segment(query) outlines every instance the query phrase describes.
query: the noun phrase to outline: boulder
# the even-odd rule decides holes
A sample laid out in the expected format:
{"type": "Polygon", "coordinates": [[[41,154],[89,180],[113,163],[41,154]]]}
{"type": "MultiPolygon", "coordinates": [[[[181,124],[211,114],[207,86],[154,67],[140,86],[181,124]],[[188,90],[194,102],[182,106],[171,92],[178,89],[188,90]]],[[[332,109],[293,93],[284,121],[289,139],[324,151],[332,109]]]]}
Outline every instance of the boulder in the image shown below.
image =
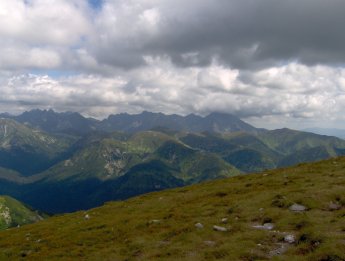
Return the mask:
{"type": "Polygon", "coordinates": [[[203,224],[199,223],[197,223],[196,222],[195,227],[199,229],[203,229],[204,228],[203,224]]]}
{"type": "Polygon", "coordinates": [[[294,204],[290,206],[289,209],[290,211],[297,212],[302,212],[306,211],[307,208],[305,206],[298,204],[294,204]]]}
{"type": "Polygon", "coordinates": [[[253,228],[265,230],[272,230],[274,228],[274,224],[272,223],[266,223],[262,225],[254,225],[253,228]]]}
{"type": "Polygon", "coordinates": [[[212,247],[216,245],[216,242],[214,241],[206,240],[208,241],[204,241],[204,244],[208,246],[212,247]]]}
{"type": "Polygon", "coordinates": [[[290,234],[288,235],[287,235],[284,237],[284,241],[287,243],[292,244],[296,242],[296,239],[294,235],[290,234]]]}
{"type": "Polygon", "coordinates": [[[336,203],[330,202],[328,206],[328,208],[331,212],[332,211],[340,210],[342,206],[338,203],[336,203]]]}
{"type": "Polygon", "coordinates": [[[215,225],[213,226],[213,230],[221,232],[226,232],[229,230],[227,228],[215,225]]]}

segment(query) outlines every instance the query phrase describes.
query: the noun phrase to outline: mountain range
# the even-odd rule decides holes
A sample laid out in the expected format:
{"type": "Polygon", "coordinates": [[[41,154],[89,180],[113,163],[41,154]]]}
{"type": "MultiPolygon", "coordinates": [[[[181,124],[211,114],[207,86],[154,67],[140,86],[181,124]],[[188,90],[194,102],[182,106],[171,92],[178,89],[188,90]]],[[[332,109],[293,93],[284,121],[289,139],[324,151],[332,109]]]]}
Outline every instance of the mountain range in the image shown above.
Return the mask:
{"type": "Polygon", "coordinates": [[[259,130],[230,114],[220,113],[213,113],[205,117],[203,117],[192,114],[186,116],[174,115],[166,115],[162,113],[153,113],[145,111],[140,114],[136,114],[132,115],[125,113],[115,115],[111,115],[107,118],[103,120],[98,120],[91,118],[84,118],[81,114],[74,112],[57,113],[52,110],[37,110],[28,111],[16,116],[11,115],[7,113],[0,114],[0,118],[10,118],[19,122],[50,133],[83,134],[93,131],[101,131],[112,132],[117,131],[131,133],[150,130],[154,128],[163,128],[177,131],[196,132],[201,132],[205,131],[214,132],[231,132],[236,131],[257,132],[259,130]]]}
{"type": "Polygon", "coordinates": [[[57,113],[51,110],[34,110],[18,116],[2,114],[0,121],[0,194],[10,195],[39,210],[51,213],[71,212],[98,206],[109,200],[125,199],[139,194],[198,183],[209,180],[241,175],[254,172],[345,155],[345,141],[338,138],[287,129],[283,129],[270,131],[256,128],[229,114],[214,113],[204,117],[193,115],[183,116],[144,112],[136,115],[123,114],[113,115],[102,121],[84,117],[77,113],[57,113]]]}

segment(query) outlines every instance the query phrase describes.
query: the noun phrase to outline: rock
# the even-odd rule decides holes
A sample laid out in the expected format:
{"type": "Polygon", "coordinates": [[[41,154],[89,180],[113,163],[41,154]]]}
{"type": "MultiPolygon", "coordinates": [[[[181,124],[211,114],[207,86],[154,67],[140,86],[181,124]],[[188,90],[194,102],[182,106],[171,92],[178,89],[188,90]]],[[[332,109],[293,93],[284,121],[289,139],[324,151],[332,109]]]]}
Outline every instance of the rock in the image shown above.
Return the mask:
{"type": "Polygon", "coordinates": [[[211,247],[216,245],[216,242],[214,241],[206,240],[208,241],[204,241],[204,244],[211,247]]]}
{"type": "Polygon", "coordinates": [[[160,246],[165,246],[170,244],[170,241],[162,240],[164,241],[159,241],[158,244],[160,246]]]}
{"type": "Polygon", "coordinates": [[[290,211],[297,212],[302,212],[306,211],[307,208],[305,206],[298,204],[294,204],[290,206],[289,209],[290,211]]]}
{"type": "Polygon", "coordinates": [[[284,254],[288,249],[288,244],[281,244],[280,243],[279,248],[277,248],[269,252],[269,257],[272,258],[275,256],[278,256],[284,254]]]}
{"type": "Polygon", "coordinates": [[[296,242],[296,239],[294,235],[288,234],[290,235],[286,235],[284,238],[284,241],[290,244],[292,244],[296,242]]]}
{"type": "Polygon", "coordinates": [[[221,221],[223,224],[227,224],[228,222],[228,218],[222,218],[221,221]]]}
{"type": "Polygon", "coordinates": [[[215,225],[213,226],[213,230],[222,232],[226,232],[229,230],[227,228],[215,225]]]}
{"type": "Polygon", "coordinates": [[[254,225],[253,228],[267,230],[272,230],[274,228],[274,224],[272,223],[266,223],[263,225],[254,225]]]}
{"type": "Polygon", "coordinates": [[[195,227],[199,229],[203,229],[204,228],[203,224],[199,223],[197,223],[196,222],[195,227]]]}
{"type": "Polygon", "coordinates": [[[160,220],[152,220],[151,219],[150,224],[159,224],[160,222],[160,220]]]}
{"type": "Polygon", "coordinates": [[[332,211],[340,210],[342,206],[340,204],[336,203],[330,202],[328,206],[328,208],[331,212],[332,211]]]}
{"type": "Polygon", "coordinates": [[[89,214],[86,214],[84,217],[84,219],[89,220],[90,218],[89,214]]]}
{"type": "Polygon", "coordinates": [[[264,229],[268,230],[272,230],[274,228],[274,224],[272,223],[266,223],[263,225],[264,229]]]}

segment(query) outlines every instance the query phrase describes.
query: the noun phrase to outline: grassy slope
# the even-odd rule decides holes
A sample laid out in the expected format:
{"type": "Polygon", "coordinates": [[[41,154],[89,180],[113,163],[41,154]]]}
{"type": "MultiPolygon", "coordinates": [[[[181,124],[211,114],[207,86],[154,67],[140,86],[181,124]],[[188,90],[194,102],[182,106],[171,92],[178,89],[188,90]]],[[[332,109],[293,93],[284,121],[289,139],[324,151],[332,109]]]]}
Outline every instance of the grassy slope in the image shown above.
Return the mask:
{"type": "Polygon", "coordinates": [[[292,245],[284,245],[288,250],[282,255],[273,257],[273,260],[345,260],[345,173],[345,157],[286,169],[268,171],[264,173],[230,178],[141,196],[122,202],[113,202],[92,210],[54,217],[35,224],[0,232],[0,259],[14,260],[24,256],[30,260],[38,259],[93,260],[264,260],[269,258],[270,251],[280,248],[285,233],[294,234],[299,241],[292,245]],[[275,231],[258,230],[253,228],[253,224],[261,224],[269,221],[275,223],[275,231]],[[307,206],[309,210],[303,213],[293,213],[287,208],[293,203],[299,203],[307,206]],[[213,225],[228,226],[229,232],[217,232],[212,230],[213,225]],[[328,208],[331,201],[343,206],[340,210],[330,211],[328,208]],[[196,229],[194,225],[197,221],[205,225],[203,229],[196,229]],[[228,218],[228,224],[221,224],[221,218],[228,218]]]}
{"type": "Polygon", "coordinates": [[[36,222],[42,219],[40,215],[27,207],[20,202],[10,197],[6,196],[0,196],[0,230],[6,229],[10,227],[20,225],[32,223],[36,222]]]}

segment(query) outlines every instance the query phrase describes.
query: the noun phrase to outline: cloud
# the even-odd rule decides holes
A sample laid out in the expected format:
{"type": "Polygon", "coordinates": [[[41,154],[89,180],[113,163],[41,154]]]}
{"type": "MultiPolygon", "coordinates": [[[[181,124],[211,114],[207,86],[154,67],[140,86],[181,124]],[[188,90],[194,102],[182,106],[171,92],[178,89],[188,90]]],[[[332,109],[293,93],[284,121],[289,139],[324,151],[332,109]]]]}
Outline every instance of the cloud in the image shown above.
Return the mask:
{"type": "Polygon", "coordinates": [[[7,69],[16,70],[38,68],[54,68],[58,69],[64,66],[65,54],[73,52],[73,49],[82,44],[83,38],[91,32],[92,28],[89,9],[85,1],[79,0],[74,0],[70,1],[64,0],[53,1],[49,0],[31,0],[27,1],[19,0],[4,0],[0,2],[0,51],[2,58],[0,62],[0,69],[7,69]]]}
{"type": "MultiPolygon", "coordinates": [[[[322,0],[289,0],[278,2],[274,0],[192,0],[188,1],[176,0],[106,0],[102,2],[92,1],[94,8],[85,0],[29,0],[5,0],[0,2],[0,35],[2,42],[0,51],[4,53],[10,47],[25,52],[29,49],[42,49],[42,52],[55,51],[63,62],[54,64],[56,68],[66,67],[77,70],[91,71],[98,73],[110,74],[115,70],[122,69],[126,70],[146,65],[144,57],[169,57],[176,66],[208,66],[216,59],[225,65],[236,69],[257,70],[281,65],[287,62],[297,62],[307,65],[326,64],[331,66],[344,64],[345,56],[343,49],[345,42],[342,26],[345,22],[345,18],[342,11],[345,7],[345,2],[340,0],[331,0],[326,2],[322,0]],[[80,58],[80,52],[86,54],[80,58]],[[90,59],[94,65],[90,67],[90,59]],[[86,61],[85,56],[90,58],[86,61]]],[[[30,64],[23,64],[23,68],[30,68],[30,64]]]]}
{"type": "Polygon", "coordinates": [[[344,119],[345,83],[345,36],[343,32],[345,2],[341,0],[287,0],[283,1],[269,0],[140,0],[110,0],[98,1],[76,0],[1,0],[0,5],[0,110],[14,112],[35,108],[53,108],[60,111],[71,110],[97,117],[103,117],[111,113],[124,112],[136,113],[144,110],[183,114],[193,113],[206,114],[214,111],[229,112],[257,123],[277,125],[283,120],[286,124],[344,119]]]}
{"type": "Polygon", "coordinates": [[[4,78],[0,83],[2,87],[2,97],[0,103],[0,107],[6,107],[12,111],[36,108],[54,108],[61,111],[70,110],[96,117],[104,117],[112,113],[126,112],[137,113],[146,110],[159,112],[183,114],[195,113],[205,115],[214,111],[233,113],[243,118],[272,117],[276,119],[291,118],[327,120],[334,120],[342,118],[345,102],[344,83],[345,69],[317,66],[311,67],[294,63],[279,67],[268,68],[242,76],[240,71],[217,63],[202,68],[198,67],[182,68],[177,67],[168,59],[157,59],[146,57],[147,66],[124,72],[113,77],[78,75],[62,78],[56,80],[48,76],[26,75],[19,75],[8,79],[4,78]]]}
{"type": "Polygon", "coordinates": [[[98,33],[92,36],[91,44],[89,50],[97,59],[100,63],[127,68],[144,64],[143,56],[169,56],[175,64],[180,66],[209,65],[215,57],[227,65],[241,69],[259,69],[278,65],[287,61],[297,61],[303,64],[311,65],[320,64],[343,64],[345,59],[345,53],[343,49],[345,42],[345,37],[342,31],[342,26],[345,22],[345,18],[342,11],[345,7],[345,2],[340,0],[331,0],[326,2],[322,0],[290,0],[278,2],[274,0],[220,0],[216,1],[208,0],[173,1],[169,0],[146,0],[142,1],[126,0],[106,1],[96,18],[95,27],[98,33]]]}

